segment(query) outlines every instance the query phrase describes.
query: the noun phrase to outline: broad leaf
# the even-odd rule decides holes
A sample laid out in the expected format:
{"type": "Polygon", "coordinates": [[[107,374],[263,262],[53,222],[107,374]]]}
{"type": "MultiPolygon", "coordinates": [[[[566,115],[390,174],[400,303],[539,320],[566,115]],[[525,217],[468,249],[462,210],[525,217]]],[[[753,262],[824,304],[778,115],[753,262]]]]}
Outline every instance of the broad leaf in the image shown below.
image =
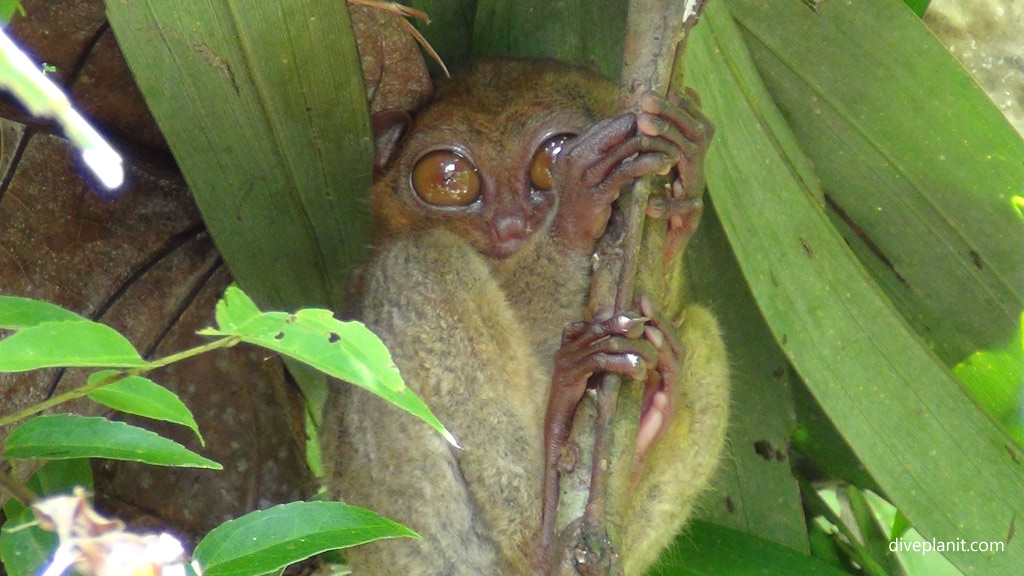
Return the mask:
{"type": "Polygon", "coordinates": [[[217,306],[217,318],[229,324],[215,329],[204,329],[201,334],[219,336],[237,336],[246,342],[272,350],[305,363],[329,375],[364,388],[425,421],[455,446],[455,440],[418,397],[406,387],[389,353],[383,343],[361,323],[336,320],[330,310],[306,309],[293,314],[278,312],[266,312],[253,316],[254,305],[242,291],[230,286],[217,306]]]}
{"type": "MultiPolygon", "coordinates": [[[[90,392],[88,396],[92,400],[121,412],[182,425],[194,431],[201,444],[205,444],[192,414],[188,408],[173,392],[146,378],[138,376],[128,376],[90,392]]],[[[88,379],[89,385],[118,373],[116,371],[100,371],[90,375],[88,379]]]]}
{"type": "Polygon", "coordinates": [[[58,542],[56,534],[44,530],[35,524],[36,518],[31,509],[24,507],[13,500],[3,508],[7,519],[0,530],[0,560],[6,573],[10,576],[34,576],[41,573],[44,566],[49,562],[58,542]]]}
{"type": "Polygon", "coordinates": [[[45,459],[102,458],[140,462],[154,465],[216,469],[223,468],[220,464],[198,455],[179,444],[146,430],[123,423],[100,418],[59,414],[41,416],[28,420],[8,436],[3,454],[5,458],[18,459],[34,458],[45,459]]]}
{"type": "MultiPolygon", "coordinates": [[[[716,141],[707,159],[707,177],[722,223],[758,304],[778,342],[827,414],[890,499],[925,536],[943,540],[1006,541],[1018,517],[1024,515],[1024,478],[1014,443],[971,402],[947,369],[921,342],[857,262],[824,213],[813,173],[756,74],[736,27],[722,3],[710,3],[703,24],[695,29],[687,56],[690,79],[700,91],[707,114],[718,122],[716,141]]],[[[1012,576],[1024,562],[1024,545],[1013,540],[1002,554],[946,553],[964,572],[1012,576]]]]}
{"type": "Polygon", "coordinates": [[[206,576],[256,576],[277,571],[288,565],[326,551],[353,546],[380,539],[404,537],[418,537],[413,531],[364,509],[337,502],[295,502],[255,512],[228,522],[211,531],[196,547],[193,556],[199,560],[206,576]]]}
{"type": "Polygon", "coordinates": [[[22,329],[0,341],[0,372],[18,372],[51,367],[116,367],[127,368],[144,366],[148,363],[141,358],[130,342],[114,329],[98,323],[84,320],[46,322],[22,329]]]}
{"type": "Polygon", "coordinates": [[[0,296],[0,329],[16,330],[37,325],[45,322],[62,321],[87,321],[86,319],[72,312],[50,303],[28,298],[9,296],[0,296]]]}

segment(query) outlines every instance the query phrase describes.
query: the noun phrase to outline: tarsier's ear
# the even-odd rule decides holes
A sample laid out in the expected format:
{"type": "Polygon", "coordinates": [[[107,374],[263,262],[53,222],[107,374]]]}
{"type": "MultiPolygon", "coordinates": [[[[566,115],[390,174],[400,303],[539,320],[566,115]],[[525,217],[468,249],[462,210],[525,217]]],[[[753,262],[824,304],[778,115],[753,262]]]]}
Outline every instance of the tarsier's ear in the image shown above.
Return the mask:
{"type": "Polygon", "coordinates": [[[410,115],[404,111],[386,111],[373,114],[372,119],[375,151],[374,166],[377,171],[382,171],[392,161],[400,140],[412,122],[410,115]]]}

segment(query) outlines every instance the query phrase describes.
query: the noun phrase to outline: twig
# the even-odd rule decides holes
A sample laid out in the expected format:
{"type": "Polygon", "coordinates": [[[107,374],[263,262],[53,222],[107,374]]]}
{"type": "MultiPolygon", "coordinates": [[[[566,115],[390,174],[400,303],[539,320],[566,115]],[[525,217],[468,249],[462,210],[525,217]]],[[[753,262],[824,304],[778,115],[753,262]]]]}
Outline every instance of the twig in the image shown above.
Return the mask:
{"type": "MultiPolygon", "coordinates": [[[[583,449],[582,441],[591,431],[593,440],[589,474],[589,493],[581,524],[576,521],[570,522],[560,535],[562,558],[553,564],[554,571],[565,571],[571,563],[577,573],[610,575],[621,573],[609,536],[606,519],[608,478],[612,467],[613,421],[617,406],[621,377],[605,373],[597,388],[596,411],[578,411],[570,439],[583,449]],[[585,566],[572,560],[586,557],[585,566]],[[581,418],[593,418],[593,422],[581,422],[581,418]]],[[[648,89],[665,95],[669,88],[674,59],[682,57],[685,40],[707,0],[630,0],[619,99],[619,109],[639,113],[640,95],[648,89]]],[[[588,305],[588,316],[592,317],[594,311],[613,302],[615,313],[626,312],[632,305],[648,200],[652,189],[652,179],[646,178],[637,181],[620,201],[620,209],[615,213],[599,245],[588,305]]],[[[580,478],[565,478],[564,485],[580,482],[580,478]]],[[[660,257],[649,261],[662,262],[660,257]]],[[[638,404],[635,416],[640,414],[638,404]]]]}

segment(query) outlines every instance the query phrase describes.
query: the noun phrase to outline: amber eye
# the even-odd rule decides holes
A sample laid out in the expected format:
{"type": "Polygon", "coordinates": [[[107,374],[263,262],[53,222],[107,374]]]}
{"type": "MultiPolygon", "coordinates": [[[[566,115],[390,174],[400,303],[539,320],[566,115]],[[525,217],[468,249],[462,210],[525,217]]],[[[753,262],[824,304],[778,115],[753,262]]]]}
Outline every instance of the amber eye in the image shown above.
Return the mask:
{"type": "Polygon", "coordinates": [[[545,191],[550,190],[553,186],[551,170],[557,157],[562,151],[565,144],[573,137],[569,134],[560,134],[552,137],[543,142],[534,154],[529,167],[529,178],[534,189],[545,191]]]}
{"type": "Polygon", "coordinates": [[[480,179],[477,169],[468,159],[457,153],[447,150],[440,150],[429,153],[418,160],[412,171],[412,184],[415,191],[420,198],[429,204],[444,207],[452,207],[467,206],[476,201],[480,194],[480,179]]]}

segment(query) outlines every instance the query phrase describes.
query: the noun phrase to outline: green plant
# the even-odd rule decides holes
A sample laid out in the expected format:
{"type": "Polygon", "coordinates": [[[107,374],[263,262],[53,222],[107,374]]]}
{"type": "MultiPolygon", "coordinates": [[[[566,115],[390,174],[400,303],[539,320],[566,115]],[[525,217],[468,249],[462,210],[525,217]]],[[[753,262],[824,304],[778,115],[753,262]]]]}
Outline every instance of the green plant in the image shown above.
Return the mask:
{"type": "MultiPolygon", "coordinates": [[[[141,462],[155,465],[220,469],[220,465],[150,431],[121,422],[66,414],[35,415],[83,395],[121,412],[185,425],[202,438],[189,409],[169,390],[144,377],[149,371],[201,354],[243,343],[261,346],[369,390],[424,421],[454,444],[454,439],[403,382],[382,342],[360,323],[337,321],[329,310],[303,309],[293,314],[260,311],[240,289],[230,286],[216,308],[217,327],[200,331],[215,341],[153,361],[144,360],[127,340],[115,330],[48,303],[18,297],[0,296],[0,329],[14,332],[0,340],[0,372],[17,372],[51,367],[98,368],[83,386],[13,414],[0,416],[0,426],[21,423],[7,438],[1,458],[79,462],[86,458],[103,458],[141,462]]],[[[298,502],[256,512],[223,525],[204,538],[194,553],[207,574],[259,574],[270,572],[318,553],[382,538],[416,536],[413,532],[367,511],[335,502],[298,502]]],[[[66,492],[71,484],[91,485],[88,469],[65,467],[61,482],[42,483],[55,474],[53,467],[44,467],[27,487],[0,473],[0,482],[22,502],[11,501],[4,507],[8,520],[0,537],[0,554],[9,573],[17,576],[37,573],[53,544],[53,538],[33,529],[16,529],[33,517],[28,507],[40,496],[66,492]]],[[[62,547],[69,538],[61,534],[62,547]]]]}

